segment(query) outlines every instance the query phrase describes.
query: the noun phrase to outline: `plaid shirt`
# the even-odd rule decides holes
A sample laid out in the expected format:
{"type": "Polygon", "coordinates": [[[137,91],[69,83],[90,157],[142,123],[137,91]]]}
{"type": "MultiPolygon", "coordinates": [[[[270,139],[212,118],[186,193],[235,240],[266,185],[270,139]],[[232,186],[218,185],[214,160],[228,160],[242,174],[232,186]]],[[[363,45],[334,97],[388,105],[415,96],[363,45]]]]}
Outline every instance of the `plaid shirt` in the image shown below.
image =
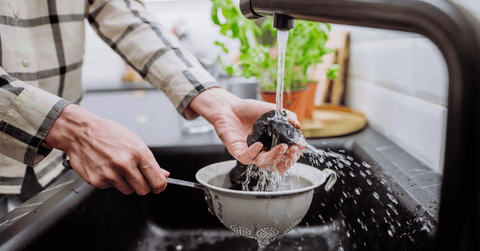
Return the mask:
{"type": "Polygon", "coordinates": [[[62,152],[45,148],[42,143],[60,113],[70,103],[80,103],[82,96],[81,73],[84,53],[85,31],[85,18],[102,39],[146,80],[166,94],[181,115],[190,120],[198,115],[186,108],[192,99],[202,91],[218,84],[191,54],[183,48],[177,38],[158,23],[154,16],[148,13],[142,1],[124,0],[27,0],[22,1],[8,0],[0,0],[0,194],[19,194],[27,166],[33,166],[40,185],[44,186],[62,171],[62,152]]]}

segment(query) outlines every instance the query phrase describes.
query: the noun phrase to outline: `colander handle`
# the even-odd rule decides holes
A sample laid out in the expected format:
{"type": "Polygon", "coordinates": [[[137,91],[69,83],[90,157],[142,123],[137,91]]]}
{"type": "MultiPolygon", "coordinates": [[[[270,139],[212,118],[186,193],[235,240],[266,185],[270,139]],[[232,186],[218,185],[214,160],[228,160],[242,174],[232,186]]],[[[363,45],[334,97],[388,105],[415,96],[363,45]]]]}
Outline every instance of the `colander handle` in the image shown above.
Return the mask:
{"type": "Polygon", "coordinates": [[[330,169],[325,169],[321,171],[324,172],[326,174],[327,178],[326,177],[327,181],[325,186],[325,190],[328,191],[333,187],[337,180],[337,176],[338,174],[334,171],[330,169]]]}

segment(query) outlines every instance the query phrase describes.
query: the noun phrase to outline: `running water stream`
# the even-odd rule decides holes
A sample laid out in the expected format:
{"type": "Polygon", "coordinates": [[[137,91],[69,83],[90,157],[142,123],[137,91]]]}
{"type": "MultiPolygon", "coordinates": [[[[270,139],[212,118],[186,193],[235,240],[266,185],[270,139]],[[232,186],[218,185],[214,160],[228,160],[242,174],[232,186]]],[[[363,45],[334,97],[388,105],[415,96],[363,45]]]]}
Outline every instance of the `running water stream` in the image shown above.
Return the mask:
{"type": "Polygon", "coordinates": [[[288,34],[288,30],[284,31],[280,30],[277,31],[278,51],[278,65],[277,78],[276,101],[276,108],[277,112],[281,113],[283,109],[283,96],[284,82],[285,60],[286,48],[289,32],[288,34]]]}

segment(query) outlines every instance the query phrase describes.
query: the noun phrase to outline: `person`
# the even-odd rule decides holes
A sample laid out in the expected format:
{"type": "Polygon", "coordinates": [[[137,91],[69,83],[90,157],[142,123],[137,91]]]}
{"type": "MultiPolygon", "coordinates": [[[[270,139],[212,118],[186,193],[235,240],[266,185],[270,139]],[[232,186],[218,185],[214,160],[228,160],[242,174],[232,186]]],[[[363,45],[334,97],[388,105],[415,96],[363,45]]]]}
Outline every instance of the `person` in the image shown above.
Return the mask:
{"type": "MultiPolygon", "coordinates": [[[[165,93],[181,115],[188,120],[201,115],[213,125],[217,134],[233,157],[245,164],[252,163],[262,167],[275,165],[282,173],[299,159],[299,146],[281,144],[269,151],[264,151],[260,142],[247,148],[246,139],[256,119],[263,113],[275,109],[274,105],[260,101],[241,99],[219,87],[216,81],[180,43],[175,36],[158,23],[154,16],[147,11],[143,2],[139,0],[75,0],[63,1],[53,0],[39,1],[35,0],[17,1],[0,0],[0,142],[0,194],[21,194],[26,181],[25,174],[33,173],[40,186],[44,187],[63,171],[64,152],[69,157],[72,168],[88,183],[99,188],[114,187],[125,194],[137,193],[142,196],[150,192],[159,193],[164,190],[169,172],[161,168],[145,143],[139,136],[113,121],[102,118],[81,107],[82,97],[81,74],[85,39],[85,17],[97,34],[129,65],[150,83],[165,93]]],[[[289,121],[300,129],[295,113],[288,112],[289,121]]]]}

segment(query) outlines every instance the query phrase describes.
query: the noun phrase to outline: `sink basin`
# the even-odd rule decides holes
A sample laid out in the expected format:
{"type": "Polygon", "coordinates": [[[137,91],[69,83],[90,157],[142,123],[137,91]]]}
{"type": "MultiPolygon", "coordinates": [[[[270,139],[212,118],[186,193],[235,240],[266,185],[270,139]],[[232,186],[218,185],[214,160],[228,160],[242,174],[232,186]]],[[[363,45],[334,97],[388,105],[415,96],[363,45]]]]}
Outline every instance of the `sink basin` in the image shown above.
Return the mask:
{"type": "MultiPolygon", "coordinates": [[[[367,129],[357,134],[339,138],[308,141],[314,146],[347,155],[352,164],[338,169],[340,176],[332,191],[325,193],[324,185],[316,188],[312,204],[302,222],[293,230],[277,238],[264,250],[429,250],[434,242],[439,191],[430,189],[435,186],[440,177],[371,129],[367,129]],[[400,160],[405,166],[394,164],[400,160]]],[[[149,194],[145,196],[124,195],[114,189],[97,189],[87,184],[72,171],[64,178],[72,180],[57,193],[0,233],[0,250],[195,250],[257,250],[257,242],[237,235],[223,226],[217,218],[209,213],[202,191],[170,184],[162,194],[149,194]]],[[[193,181],[197,170],[209,164],[233,159],[222,145],[152,149],[160,165],[171,172],[171,177],[193,181]]],[[[300,162],[309,164],[308,158],[302,158],[300,162]]]]}

